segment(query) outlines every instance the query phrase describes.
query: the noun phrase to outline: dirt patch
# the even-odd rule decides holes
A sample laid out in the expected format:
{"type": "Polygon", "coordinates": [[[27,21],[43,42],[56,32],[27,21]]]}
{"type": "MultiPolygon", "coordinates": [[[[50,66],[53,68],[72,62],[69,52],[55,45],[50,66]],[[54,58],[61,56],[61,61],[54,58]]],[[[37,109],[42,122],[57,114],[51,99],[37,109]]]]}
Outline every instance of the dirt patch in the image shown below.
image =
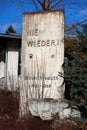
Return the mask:
{"type": "Polygon", "coordinates": [[[18,116],[19,112],[19,93],[17,92],[13,93],[7,90],[0,90],[0,130],[14,130],[16,121],[17,120],[19,115],[18,116]]]}

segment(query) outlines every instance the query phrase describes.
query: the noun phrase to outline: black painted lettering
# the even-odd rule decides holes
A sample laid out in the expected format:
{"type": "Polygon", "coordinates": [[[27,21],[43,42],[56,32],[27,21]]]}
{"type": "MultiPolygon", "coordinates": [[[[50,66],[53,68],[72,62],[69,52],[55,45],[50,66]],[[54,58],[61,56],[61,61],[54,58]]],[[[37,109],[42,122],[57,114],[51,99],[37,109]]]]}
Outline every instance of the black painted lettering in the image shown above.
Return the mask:
{"type": "Polygon", "coordinates": [[[33,41],[27,41],[28,47],[32,47],[33,45],[33,41]]]}
{"type": "Polygon", "coordinates": [[[57,46],[55,44],[55,40],[52,40],[51,42],[51,46],[57,46]]]}
{"type": "Polygon", "coordinates": [[[38,36],[38,29],[35,29],[35,36],[38,36]]]}
{"type": "Polygon", "coordinates": [[[38,40],[37,43],[37,47],[40,47],[40,40],[38,40]]]}
{"type": "Polygon", "coordinates": [[[50,40],[47,40],[47,46],[50,46],[50,40]]]}
{"type": "Polygon", "coordinates": [[[34,47],[36,47],[36,41],[34,41],[34,47]]]}
{"type": "Polygon", "coordinates": [[[41,44],[42,47],[45,46],[45,41],[43,40],[42,39],[41,44]]]}

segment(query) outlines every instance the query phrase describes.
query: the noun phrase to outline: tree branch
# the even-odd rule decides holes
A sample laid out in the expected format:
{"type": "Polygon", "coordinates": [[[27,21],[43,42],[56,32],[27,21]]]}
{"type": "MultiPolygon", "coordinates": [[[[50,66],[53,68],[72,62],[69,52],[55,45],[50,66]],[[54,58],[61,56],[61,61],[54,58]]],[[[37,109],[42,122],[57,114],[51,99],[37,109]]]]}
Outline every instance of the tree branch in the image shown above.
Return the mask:
{"type": "Polygon", "coordinates": [[[51,6],[48,8],[51,9],[58,5],[59,3],[63,1],[64,0],[60,0],[56,2],[51,6]]]}
{"type": "Polygon", "coordinates": [[[39,10],[39,6],[37,6],[36,2],[34,0],[32,1],[38,10],[39,10]]]}
{"type": "Polygon", "coordinates": [[[74,28],[78,25],[79,25],[84,22],[87,21],[87,18],[84,19],[80,21],[75,24],[73,24],[69,27],[65,29],[65,33],[66,32],[74,28]]]}
{"type": "Polygon", "coordinates": [[[39,0],[36,1],[41,5],[42,9],[43,7],[43,3],[39,0]]]}

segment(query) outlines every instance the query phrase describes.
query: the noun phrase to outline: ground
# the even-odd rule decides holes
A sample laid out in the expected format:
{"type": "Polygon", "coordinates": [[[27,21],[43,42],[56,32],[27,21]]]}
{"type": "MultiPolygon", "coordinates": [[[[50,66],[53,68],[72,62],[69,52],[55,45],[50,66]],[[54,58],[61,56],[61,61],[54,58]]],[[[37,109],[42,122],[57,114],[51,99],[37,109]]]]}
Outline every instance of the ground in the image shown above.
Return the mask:
{"type": "Polygon", "coordinates": [[[19,118],[19,92],[15,91],[17,92],[11,92],[7,90],[4,90],[0,89],[0,130],[87,130],[87,129],[86,125],[77,124],[73,122],[72,123],[70,122],[67,123],[66,120],[60,120],[54,117],[55,118],[51,121],[43,121],[39,118],[38,117],[34,117],[30,114],[27,115],[21,118],[19,118]],[[79,128],[80,125],[83,126],[79,128]]]}

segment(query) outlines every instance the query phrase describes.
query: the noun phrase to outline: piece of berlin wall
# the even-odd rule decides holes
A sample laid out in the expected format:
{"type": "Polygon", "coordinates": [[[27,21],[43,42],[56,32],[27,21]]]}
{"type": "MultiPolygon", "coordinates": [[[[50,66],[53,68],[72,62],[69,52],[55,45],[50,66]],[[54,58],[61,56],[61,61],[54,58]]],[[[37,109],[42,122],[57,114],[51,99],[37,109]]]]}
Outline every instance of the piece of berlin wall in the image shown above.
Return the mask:
{"type": "Polygon", "coordinates": [[[23,89],[26,96],[25,98],[36,98],[34,99],[44,98],[63,99],[64,93],[64,85],[62,85],[64,80],[59,74],[60,72],[63,73],[63,69],[62,67],[64,60],[64,15],[62,10],[58,11],[53,11],[38,13],[24,13],[23,18],[23,25],[22,44],[22,59],[21,57],[22,67],[21,71],[22,75],[22,81],[26,82],[23,89]]]}

